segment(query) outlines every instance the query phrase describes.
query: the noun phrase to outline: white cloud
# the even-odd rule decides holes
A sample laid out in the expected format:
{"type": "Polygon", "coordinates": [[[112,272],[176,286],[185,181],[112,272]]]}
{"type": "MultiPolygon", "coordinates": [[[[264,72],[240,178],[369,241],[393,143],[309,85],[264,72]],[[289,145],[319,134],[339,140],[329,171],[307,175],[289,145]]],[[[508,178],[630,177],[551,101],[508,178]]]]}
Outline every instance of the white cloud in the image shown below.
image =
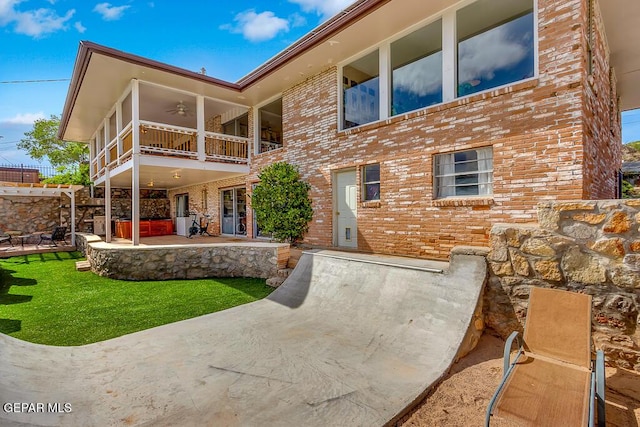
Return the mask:
{"type": "Polygon", "coordinates": [[[254,42],[269,40],[273,38],[281,31],[287,32],[289,29],[289,21],[285,19],[277,17],[272,11],[266,11],[258,14],[253,10],[247,10],[236,15],[234,19],[235,25],[228,24],[220,27],[221,29],[225,29],[235,33],[241,33],[248,40],[254,42]]]}
{"type": "Polygon", "coordinates": [[[289,18],[289,22],[290,21],[292,27],[301,27],[306,25],[307,21],[305,17],[297,13],[293,13],[289,18]]]}
{"type": "Polygon", "coordinates": [[[427,95],[436,93],[442,89],[442,52],[439,52],[423,58],[393,71],[393,81],[394,85],[401,89],[421,97],[427,95]]]}
{"type": "Polygon", "coordinates": [[[83,26],[81,22],[79,21],[74,23],[74,26],[77,31],[82,34],[83,33],[85,32],[87,28],[83,26]]]}
{"type": "Polygon", "coordinates": [[[121,18],[126,10],[131,7],[128,5],[118,6],[114,6],[109,3],[105,2],[106,3],[99,3],[94,7],[93,11],[98,13],[102,16],[103,20],[110,21],[117,20],[121,18]]]}
{"type": "MultiPolygon", "coordinates": [[[[515,40],[511,37],[507,28],[503,27],[498,27],[483,34],[471,38],[460,44],[459,48],[460,62],[464,63],[464,67],[460,67],[460,73],[459,80],[461,83],[471,81],[477,79],[492,79],[498,69],[507,69],[519,63],[528,53],[527,46],[523,44],[520,40],[515,40]]],[[[521,35],[521,40],[526,40],[528,34],[521,35]]]]}
{"type": "Polygon", "coordinates": [[[22,114],[18,113],[13,117],[0,120],[0,124],[1,123],[5,125],[31,125],[37,120],[46,118],[43,112],[38,112],[36,113],[26,113],[22,114]]]}
{"type": "Polygon", "coordinates": [[[334,15],[353,3],[354,3],[354,0],[288,0],[292,3],[300,5],[303,11],[308,12],[314,12],[326,19],[334,15]]]}
{"type": "Polygon", "coordinates": [[[59,16],[55,10],[46,8],[42,8],[25,11],[20,11],[15,9],[22,0],[0,0],[0,26],[5,26],[10,24],[14,24],[16,33],[28,35],[36,38],[54,32],[67,29],[67,23],[75,13],[75,9],[68,10],[64,16],[59,16]]]}

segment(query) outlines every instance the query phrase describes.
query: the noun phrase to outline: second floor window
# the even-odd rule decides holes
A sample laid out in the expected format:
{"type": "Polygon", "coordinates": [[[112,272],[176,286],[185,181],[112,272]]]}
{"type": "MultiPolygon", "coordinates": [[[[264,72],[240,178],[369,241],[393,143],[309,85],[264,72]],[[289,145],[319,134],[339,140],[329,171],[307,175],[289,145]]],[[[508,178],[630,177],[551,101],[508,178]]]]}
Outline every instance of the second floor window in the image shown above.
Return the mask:
{"type": "Polygon", "coordinates": [[[342,118],[341,129],[351,128],[430,106],[534,77],[536,73],[536,19],[533,0],[478,0],[445,15],[401,37],[379,44],[375,50],[342,66],[342,118]]]}
{"type": "Polygon", "coordinates": [[[380,86],[379,81],[379,54],[377,50],[355,61],[344,67],[343,72],[343,128],[348,128],[368,123],[379,119],[380,86]]]}

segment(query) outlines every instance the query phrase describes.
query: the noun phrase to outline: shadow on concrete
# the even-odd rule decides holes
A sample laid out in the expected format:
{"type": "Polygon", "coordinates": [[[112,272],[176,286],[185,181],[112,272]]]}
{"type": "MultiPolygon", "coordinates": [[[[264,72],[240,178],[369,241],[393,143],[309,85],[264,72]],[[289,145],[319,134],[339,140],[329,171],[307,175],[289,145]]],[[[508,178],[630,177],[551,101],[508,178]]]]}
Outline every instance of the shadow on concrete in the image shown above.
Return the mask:
{"type": "Polygon", "coordinates": [[[303,253],[291,275],[286,279],[284,283],[273,292],[265,299],[267,299],[290,308],[295,309],[303,305],[309,293],[311,282],[313,275],[313,257],[309,254],[303,253]]]}

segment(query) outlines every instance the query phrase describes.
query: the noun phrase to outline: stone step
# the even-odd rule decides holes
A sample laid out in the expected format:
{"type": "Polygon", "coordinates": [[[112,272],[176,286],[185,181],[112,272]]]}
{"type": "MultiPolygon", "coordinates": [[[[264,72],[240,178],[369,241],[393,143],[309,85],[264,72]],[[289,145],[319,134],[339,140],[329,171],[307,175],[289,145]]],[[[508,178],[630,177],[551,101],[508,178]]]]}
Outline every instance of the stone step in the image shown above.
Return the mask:
{"type": "Polygon", "coordinates": [[[276,288],[280,286],[286,279],[287,278],[276,276],[278,277],[273,277],[266,280],[266,284],[271,287],[276,288]]]}
{"type": "Polygon", "coordinates": [[[287,278],[291,273],[293,269],[289,268],[284,268],[286,269],[279,269],[277,273],[277,276],[287,278]]]}
{"type": "Polygon", "coordinates": [[[79,271],[89,271],[91,270],[91,266],[89,261],[87,260],[83,260],[85,261],[77,261],[75,265],[76,265],[76,270],[79,271]]]}

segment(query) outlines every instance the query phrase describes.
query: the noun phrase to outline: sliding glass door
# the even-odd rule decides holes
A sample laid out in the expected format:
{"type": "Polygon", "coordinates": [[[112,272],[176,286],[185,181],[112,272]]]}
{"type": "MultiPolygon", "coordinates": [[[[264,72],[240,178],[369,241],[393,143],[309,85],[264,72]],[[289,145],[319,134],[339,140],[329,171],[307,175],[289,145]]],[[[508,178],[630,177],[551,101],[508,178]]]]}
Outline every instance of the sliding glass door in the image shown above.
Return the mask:
{"type": "Polygon", "coordinates": [[[238,235],[245,236],[247,231],[246,226],[246,190],[243,186],[238,188],[227,189],[221,191],[221,233],[227,235],[238,235]]]}

